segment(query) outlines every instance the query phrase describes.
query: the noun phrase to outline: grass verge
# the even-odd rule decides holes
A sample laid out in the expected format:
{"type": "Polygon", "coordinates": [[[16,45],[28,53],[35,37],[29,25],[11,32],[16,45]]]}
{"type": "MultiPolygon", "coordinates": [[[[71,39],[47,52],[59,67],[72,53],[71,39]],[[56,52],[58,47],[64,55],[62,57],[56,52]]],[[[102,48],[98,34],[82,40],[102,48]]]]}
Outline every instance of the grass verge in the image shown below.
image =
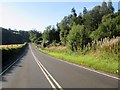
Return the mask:
{"type": "Polygon", "coordinates": [[[85,54],[76,53],[66,50],[55,50],[57,49],[52,50],[46,49],[36,48],[43,52],[54,57],[67,61],[73,63],[84,66],[89,67],[96,70],[105,72],[114,74],[118,74],[119,73],[118,70],[119,66],[118,68],[118,60],[117,55],[114,55],[111,53],[104,52],[100,53],[97,55],[94,53],[95,54],[89,53],[88,53],[84,55],[85,54]]]}
{"type": "Polygon", "coordinates": [[[13,62],[15,61],[13,60],[17,60],[15,59],[19,57],[18,56],[22,54],[24,50],[27,45],[27,43],[22,44],[10,45],[1,45],[0,48],[0,52],[2,52],[2,69],[4,69],[5,68],[13,62]]]}

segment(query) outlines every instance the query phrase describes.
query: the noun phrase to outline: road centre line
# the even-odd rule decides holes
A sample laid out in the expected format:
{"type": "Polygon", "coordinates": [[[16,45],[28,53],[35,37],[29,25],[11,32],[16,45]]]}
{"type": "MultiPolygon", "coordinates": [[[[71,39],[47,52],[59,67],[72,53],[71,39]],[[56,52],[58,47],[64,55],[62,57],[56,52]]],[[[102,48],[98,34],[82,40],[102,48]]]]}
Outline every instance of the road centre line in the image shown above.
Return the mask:
{"type": "MultiPolygon", "coordinates": [[[[42,71],[45,76],[51,85],[53,89],[54,88],[56,87],[54,85],[47,75],[41,66],[38,62],[34,56],[35,60],[42,71]]],[[[55,90],[56,90],[56,89],[55,88],[55,90]]]]}
{"type": "Polygon", "coordinates": [[[62,87],[58,83],[53,77],[47,70],[38,59],[33,52],[31,46],[29,45],[32,54],[35,60],[45,76],[54,90],[60,89],[60,90],[63,90],[62,87]],[[56,84],[57,87],[55,87],[54,83],[56,84]],[[52,81],[51,81],[52,78],[52,81]],[[55,82],[53,83],[53,82],[55,82]],[[59,87],[57,88],[57,87],[59,87]]]}

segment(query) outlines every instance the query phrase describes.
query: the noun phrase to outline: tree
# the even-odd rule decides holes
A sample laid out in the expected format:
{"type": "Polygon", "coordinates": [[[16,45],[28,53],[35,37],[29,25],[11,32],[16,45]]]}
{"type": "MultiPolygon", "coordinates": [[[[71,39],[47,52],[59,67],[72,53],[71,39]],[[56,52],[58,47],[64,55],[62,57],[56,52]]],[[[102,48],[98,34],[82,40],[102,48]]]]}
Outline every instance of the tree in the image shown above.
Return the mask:
{"type": "Polygon", "coordinates": [[[114,36],[119,36],[120,34],[120,16],[119,18],[120,11],[116,13],[114,13],[114,7],[112,6],[112,2],[109,0],[108,5],[107,7],[107,3],[104,1],[102,2],[102,6],[99,5],[94,7],[93,9],[88,11],[86,7],[83,8],[83,15],[81,14],[77,15],[75,8],[72,8],[71,10],[71,14],[67,16],[66,16],[62,19],[60,23],[57,23],[56,28],[52,27],[47,27],[42,36],[44,42],[45,41],[49,41],[51,45],[51,43],[56,41],[57,42],[61,42],[63,46],[68,44],[73,51],[82,50],[87,44],[89,42],[91,43],[92,40],[100,39],[106,37],[110,37],[110,38],[114,36]]]}
{"type": "Polygon", "coordinates": [[[102,3],[102,7],[103,9],[107,9],[107,4],[104,0],[102,3]]]}
{"type": "Polygon", "coordinates": [[[114,7],[112,6],[112,2],[113,1],[109,0],[108,5],[108,7],[109,13],[113,13],[114,11],[114,7]]]}
{"type": "Polygon", "coordinates": [[[77,16],[75,8],[72,8],[71,12],[73,16],[77,17],[75,16],[77,16]]]}
{"type": "Polygon", "coordinates": [[[29,42],[30,41],[29,38],[29,33],[26,31],[24,31],[20,30],[20,31],[15,30],[7,29],[0,27],[0,30],[2,34],[2,44],[20,44],[25,42],[29,42]]]}
{"type": "Polygon", "coordinates": [[[56,41],[57,43],[60,42],[60,23],[57,23],[56,26],[57,27],[56,30],[56,35],[55,33],[56,37],[56,41]]]}
{"type": "Polygon", "coordinates": [[[105,26],[102,24],[100,24],[97,30],[93,31],[91,35],[90,35],[93,41],[94,40],[99,40],[100,39],[108,36],[108,33],[105,26]]]}
{"type": "Polygon", "coordinates": [[[81,12],[76,19],[76,20],[75,24],[78,25],[78,24],[81,25],[83,24],[83,18],[81,12]]]}
{"type": "Polygon", "coordinates": [[[93,21],[93,25],[95,26],[93,26],[94,30],[98,28],[99,24],[101,23],[102,17],[100,13],[101,6],[95,6],[92,10],[92,18],[95,18],[91,21],[93,21]]]}
{"type": "Polygon", "coordinates": [[[58,22],[57,25],[57,29],[55,29],[55,27],[50,25],[46,27],[46,31],[45,29],[42,35],[43,42],[42,40],[43,45],[44,45],[46,46],[42,46],[44,47],[47,46],[52,43],[56,43],[60,42],[60,38],[59,34],[60,30],[59,31],[60,28],[58,22]],[[45,45],[45,44],[46,44],[47,45],[45,45]]]}
{"type": "Polygon", "coordinates": [[[86,46],[87,37],[85,33],[84,26],[85,25],[73,25],[71,30],[67,38],[68,40],[68,44],[70,48],[72,51],[83,50],[84,46],[85,44],[86,46]]]}
{"type": "Polygon", "coordinates": [[[60,34],[60,39],[62,44],[65,45],[66,45],[67,37],[67,36],[69,33],[70,28],[70,24],[68,20],[68,17],[66,15],[61,22],[60,25],[60,31],[61,29],[60,34]]]}
{"type": "Polygon", "coordinates": [[[72,26],[72,25],[77,23],[77,14],[75,9],[73,7],[71,10],[72,15],[71,13],[68,17],[69,22],[68,20],[68,22],[70,25],[71,28],[72,26]]]}
{"type": "Polygon", "coordinates": [[[83,15],[86,15],[87,13],[88,12],[86,7],[84,7],[83,10],[83,15]]]}
{"type": "Polygon", "coordinates": [[[56,29],[59,33],[60,31],[60,23],[57,23],[56,26],[57,27],[56,29]]]}
{"type": "Polygon", "coordinates": [[[118,15],[120,15],[120,0],[118,3],[118,15]]]}
{"type": "Polygon", "coordinates": [[[102,3],[101,11],[100,11],[102,16],[107,15],[109,13],[108,10],[107,4],[104,0],[102,3]]]}
{"type": "Polygon", "coordinates": [[[83,21],[85,26],[86,32],[87,30],[88,35],[90,35],[92,31],[96,30],[101,22],[102,18],[101,14],[100,13],[101,7],[99,6],[95,6],[94,8],[85,15],[83,17],[84,21],[83,21]]]}
{"type": "Polygon", "coordinates": [[[120,36],[120,13],[118,12],[117,11],[116,16],[113,20],[113,22],[116,27],[114,30],[113,35],[116,36],[120,36]]]}
{"type": "Polygon", "coordinates": [[[41,32],[39,32],[36,30],[32,30],[30,31],[29,32],[29,36],[30,34],[29,40],[30,38],[31,42],[37,42],[39,40],[36,40],[42,36],[41,32]]]}
{"type": "Polygon", "coordinates": [[[93,23],[92,11],[90,11],[85,15],[83,17],[83,23],[87,32],[88,32],[90,35],[91,31],[95,30],[93,28],[94,24],[93,23]]]}
{"type": "Polygon", "coordinates": [[[29,42],[30,40],[29,39],[30,35],[29,35],[28,31],[25,31],[22,30],[18,31],[18,32],[22,38],[23,40],[23,42],[29,42]]]}
{"type": "Polygon", "coordinates": [[[43,43],[45,43],[47,41],[51,42],[50,41],[50,35],[51,25],[47,26],[42,35],[43,43]]]}
{"type": "Polygon", "coordinates": [[[107,37],[112,38],[113,36],[118,37],[116,36],[120,36],[120,17],[118,13],[113,14],[115,13],[111,14],[107,14],[109,15],[103,17],[102,22],[99,26],[97,30],[96,28],[96,30],[92,32],[91,37],[93,40],[96,40],[107,37]]]}

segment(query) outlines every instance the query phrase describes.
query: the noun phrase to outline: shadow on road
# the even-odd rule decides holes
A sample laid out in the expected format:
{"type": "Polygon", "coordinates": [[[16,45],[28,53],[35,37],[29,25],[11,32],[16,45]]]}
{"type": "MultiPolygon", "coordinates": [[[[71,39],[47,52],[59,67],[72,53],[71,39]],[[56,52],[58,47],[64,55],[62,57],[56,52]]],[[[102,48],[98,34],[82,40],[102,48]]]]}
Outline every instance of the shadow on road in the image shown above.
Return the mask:
{"type": "MultiPolygon", "coordinates": [[[[22,56],[17,62],[4,73],[3,74],[1,79],[0,80],[0,81],[5,82],[7,82],[6,77],[7,76],[13,73],[15,69],[19,67],[20,68],[24,67],[21,65],[21,64],[24,59],[24,58],[28,52],[29,48],[28,45],[22,54],[21,53],[22,56]]],[[[19,57],[20,57],[20,56],[19,55],[19,57]]]]}

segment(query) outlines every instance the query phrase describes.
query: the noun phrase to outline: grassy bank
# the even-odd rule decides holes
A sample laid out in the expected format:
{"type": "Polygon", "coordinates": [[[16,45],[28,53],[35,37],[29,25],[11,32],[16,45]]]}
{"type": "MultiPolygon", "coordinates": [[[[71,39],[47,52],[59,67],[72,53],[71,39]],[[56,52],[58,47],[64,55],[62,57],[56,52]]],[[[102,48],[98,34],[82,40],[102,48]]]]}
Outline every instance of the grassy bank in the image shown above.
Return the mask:
{"type": "Polygon", "coordinates": [[[12,45],[0,45],[0,49],[7,49],[5,50],[10,49],[15,49],[20,48],[25,45],[23,44],[15,44],[17,45],[14,44],[12,45]]]}
{"type": "Polygon", "coordinates": [[[61,47],[55,47],[53,48],[47,48],[43,49],[39,48],[38,49],[45,53],[57,58],[59,58],[66,61],[74,63],[80,65],[87,67],[89,67],[96,70],[105,72],[114,74],[118,74],[118,56],[115,54],[107,52],[103,52],[97,51],[96,52],[90,51],[85,54],[84,54],[80,52],[73,52],[64,47],[63,48],[61,47]]]}
{"type": "Polygon", "coordinates": [[[8,65],[13,62],[14,62],[15,58],[17,58],[24,50],[27,44],[25,43],[23,44],[9,45],[0,45],[0,50],[2,53],[2,67],[4,67],[8,65]]]}

